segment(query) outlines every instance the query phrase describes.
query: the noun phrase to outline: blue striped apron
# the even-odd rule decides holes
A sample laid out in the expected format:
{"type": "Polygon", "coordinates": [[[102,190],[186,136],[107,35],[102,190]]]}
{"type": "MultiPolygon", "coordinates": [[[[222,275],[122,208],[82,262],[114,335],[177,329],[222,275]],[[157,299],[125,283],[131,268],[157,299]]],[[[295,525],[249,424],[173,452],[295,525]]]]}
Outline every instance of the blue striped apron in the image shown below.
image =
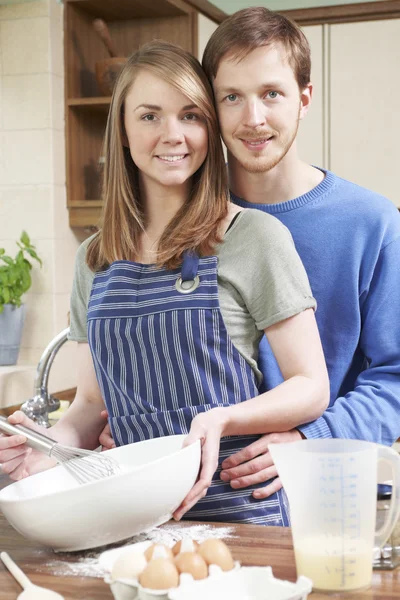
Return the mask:
{"type": "MultiPolygon", "coordinates": [[[[200,412],[241,402],[258,395],[257,382],[253,370],[232,343],[225,327],[219,306],[217,272],[217,256],[203,258],[187,253],[181,268],[173,270],[127,261],[117,261],[95,275],[88,308],[88,337],[97,377],[108,412],[111,431],[116,445],[123,445],[160,436],[188,433],[193,418],[200,412]]],[[[269,525],[288,525],[286,497],[282,490],[266,500],[255,500],[250,493],[259,485],[240,490],[234,490],[220,479],[221,461],[256,440],[259,436],[222,437],[220,449],[219,465],[207,494],[186,514],[184,518],[210,521],[245,522],[269,525]]]]}

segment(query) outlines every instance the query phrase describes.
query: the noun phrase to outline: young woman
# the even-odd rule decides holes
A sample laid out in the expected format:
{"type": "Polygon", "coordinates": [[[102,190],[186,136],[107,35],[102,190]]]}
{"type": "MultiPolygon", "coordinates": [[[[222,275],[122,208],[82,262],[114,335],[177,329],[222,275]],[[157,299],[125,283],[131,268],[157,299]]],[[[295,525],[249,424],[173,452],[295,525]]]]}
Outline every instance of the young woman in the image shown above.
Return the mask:
{"type": "MultiPolygon", "coordinates": [[[[100,412],[106,405],[112,434],[117,446],[155,437],[189,432],[186,443],[202,439],[202,466],[198,481],[174,516],[208,520],[238,521],[271,524],[288,524],[282,492],[267,500],[258,502],[251,494],[255,489],[235,490],[219,479],[218,466],[224,458],[249,444],[260,433],[284,431],[321,416],[328,403],[328,378],[313,312],[315,305],[305,273],[287,229],[266,213],[230,206],[223,155],[210,86],[197,60],[186,52],[166,42],[153,42],[146,45],[130,57],[115,86],[105,137],[104,204],[103,228],[79,248],[71,304],[71,339],[79,342],[80,363],[76,399],[64,416],[49,432],[55,439],[78,447],[95,448],[104,425],[100,412]],[[273,390],[258,396],[260,377],[257,362],[259,341],[265,333],[286,381],[273,390]]],[[[25,448],[23,436],[0,438],[0,463],[15,480],[50,466],[49,460],[25,448]]],[[[10,420],[19,423],[24,418],[17,412],[10,420]]]]}

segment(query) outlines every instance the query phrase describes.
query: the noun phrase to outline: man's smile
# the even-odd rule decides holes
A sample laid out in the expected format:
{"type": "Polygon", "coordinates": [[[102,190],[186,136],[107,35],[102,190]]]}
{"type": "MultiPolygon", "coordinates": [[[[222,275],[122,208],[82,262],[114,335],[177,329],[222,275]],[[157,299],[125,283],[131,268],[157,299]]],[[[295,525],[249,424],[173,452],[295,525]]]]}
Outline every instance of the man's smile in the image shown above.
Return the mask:
{"type": "Polygon", "coordinates": [[[267,146],[272,140],[274,136],[269,136],[271,137],[266,137],[255,139],[253,139],[239,138],[246,148],[259,151],[267,147],[267,146]]]}

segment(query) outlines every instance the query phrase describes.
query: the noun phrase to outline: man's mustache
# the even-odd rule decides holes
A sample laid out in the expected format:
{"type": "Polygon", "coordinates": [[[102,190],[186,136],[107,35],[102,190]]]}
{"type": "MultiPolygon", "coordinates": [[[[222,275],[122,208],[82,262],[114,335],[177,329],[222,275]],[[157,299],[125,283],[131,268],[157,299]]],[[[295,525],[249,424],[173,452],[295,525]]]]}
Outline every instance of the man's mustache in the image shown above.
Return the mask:
{"type": "Polygon", "coordinates": [[[257,132],[253,131],[243,131],[236,133],[236,137],[244,139],[248,141],[257,140],[268,139],[276,135],[276,132],[259,130],[257,132]]]}

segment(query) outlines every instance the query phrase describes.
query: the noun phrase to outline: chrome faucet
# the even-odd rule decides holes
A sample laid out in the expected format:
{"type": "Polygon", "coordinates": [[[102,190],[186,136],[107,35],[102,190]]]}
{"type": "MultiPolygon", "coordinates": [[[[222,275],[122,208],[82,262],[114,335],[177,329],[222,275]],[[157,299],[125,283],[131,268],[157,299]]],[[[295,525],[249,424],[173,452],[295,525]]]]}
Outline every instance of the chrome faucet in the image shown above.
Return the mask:
{"type": "Polygon", "coordinates": [[[57,410],[60,405],[60,401],[48,393],[48,383],[50,370],[55,357],[62,346],[68,339],[69,327],[57,335],[48,345],[45,349],[41,357],[37,367],[34,385],[33,397],[25,402],[20,409],[31,419],[40,425],[50,427],[48,413],[57,410]]]}

